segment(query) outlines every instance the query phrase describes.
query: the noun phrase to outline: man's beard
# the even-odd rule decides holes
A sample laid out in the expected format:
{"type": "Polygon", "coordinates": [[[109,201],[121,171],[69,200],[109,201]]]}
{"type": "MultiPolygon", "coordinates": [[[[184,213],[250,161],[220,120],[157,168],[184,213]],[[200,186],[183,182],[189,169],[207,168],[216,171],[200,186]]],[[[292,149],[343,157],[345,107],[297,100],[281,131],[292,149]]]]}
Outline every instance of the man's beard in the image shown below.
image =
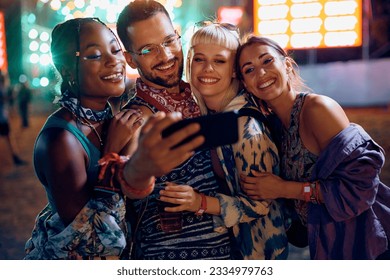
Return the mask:
{"type": "Polygon", "coordinates": [[[178,71],[177,75],[173,74],[169,76],[168,77],[168,78],[155,77],[149,72],[146,73],[139,68],[139,70],[145,79],[157,85],[161,86],[165,88],[171,88],[179,85],[180,82],[182,78],[183,72],[183,63],[182,61],[179,65],[178,71]]]}

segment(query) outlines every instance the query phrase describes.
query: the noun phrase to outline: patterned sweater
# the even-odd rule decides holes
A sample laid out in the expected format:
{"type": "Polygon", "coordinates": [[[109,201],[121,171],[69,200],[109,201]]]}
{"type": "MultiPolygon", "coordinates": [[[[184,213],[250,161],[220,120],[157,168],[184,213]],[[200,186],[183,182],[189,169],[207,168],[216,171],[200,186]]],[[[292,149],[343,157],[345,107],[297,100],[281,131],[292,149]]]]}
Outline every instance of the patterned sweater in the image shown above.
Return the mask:
{"type": "MultiPolygon", "coordinates": [[[[253,117],[239,117],[239,141],[232,145],[228,145],[217,148],[217,153],[223,168],[231,195],[218,194],[215,196],[219,199],[221,206],[221,216],[226,227],[231,227],[242,255],[244,259],[287,259],[288,253],[288,245],[284,223],[284,216],[282,210],[282,205],[278,200],[257,201],[253,200],[246,196],[240,187],[239,176],[241,173],[248,175],[251,169],[279,174],[279,160],[277,148],[271,139],[270,133],[264,124],[253,118],[253,117]]],[[[245,93],[241,92],[228,105],[225,111],[229,111],[244,108],[253,108],[257,110],[255,103],[245,93]]]]}

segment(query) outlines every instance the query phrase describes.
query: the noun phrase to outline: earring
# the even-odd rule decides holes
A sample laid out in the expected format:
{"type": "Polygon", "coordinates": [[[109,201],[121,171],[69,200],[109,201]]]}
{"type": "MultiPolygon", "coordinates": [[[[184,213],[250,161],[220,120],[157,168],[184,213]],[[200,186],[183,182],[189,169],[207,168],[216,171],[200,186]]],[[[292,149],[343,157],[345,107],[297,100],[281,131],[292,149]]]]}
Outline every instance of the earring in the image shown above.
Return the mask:
{"type": "Polygon", "coordinates": [[[75,86],[75,82],[73,79],[72,81],[68,81],[68,84],[71,88],[75,86]]]}

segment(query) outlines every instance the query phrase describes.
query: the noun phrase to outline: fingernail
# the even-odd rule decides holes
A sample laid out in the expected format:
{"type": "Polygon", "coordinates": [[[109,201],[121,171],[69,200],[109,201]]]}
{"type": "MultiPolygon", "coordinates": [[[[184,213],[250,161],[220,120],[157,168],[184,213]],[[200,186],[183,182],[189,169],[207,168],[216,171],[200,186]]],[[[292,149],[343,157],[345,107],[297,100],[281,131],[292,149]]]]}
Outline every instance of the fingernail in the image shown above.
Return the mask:
{"type": "Polygon", "coordinates": [[[176,118],[181,118],[182,116],[181,112],[174,112],[173,111],[172,116],[176,118]]]}

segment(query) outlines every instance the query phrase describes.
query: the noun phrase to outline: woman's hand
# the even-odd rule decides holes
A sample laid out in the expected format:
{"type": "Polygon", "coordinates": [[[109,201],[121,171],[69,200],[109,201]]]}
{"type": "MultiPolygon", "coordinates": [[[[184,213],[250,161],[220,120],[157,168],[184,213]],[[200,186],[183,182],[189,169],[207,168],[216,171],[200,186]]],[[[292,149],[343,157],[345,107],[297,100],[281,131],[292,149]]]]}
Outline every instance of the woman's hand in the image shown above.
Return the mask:
{"type": "Polygon", "coordinates": [[[271,173],[267,172],[262,172],[251,170],[251,172],[254,176],[254,177],[243,175],[240,176],[241,186],[245,193],[251,198],[256,200],[269,199],[274,199],[284,197],[283,192],[284,180],[277,176],[271,173]]]}
{"type": "Polygon", "coordinates": [[[142,117],[142,113],[140,110],[128,109],[124,109],[115,115],[110,121],[108,130],[106,143],[104,149],[104,154],[111,152],[121,153],[120,152],[126,146],[132,141],[137,131],[144,122],[144,120],[142,117]]]}
{"type": "Polygon", "coordinates": [[[200,194],[196,192],[191,186],[187,185],[176,185],[178,184],[168,182],[164,190],[160,190],[160,200],[166,202],[177,204],[180,206],[172,207],[165,207],[166,212],[176,212],[185,211],[196,212],[199,208],[201,204],[201,198],[200,194]]]}

